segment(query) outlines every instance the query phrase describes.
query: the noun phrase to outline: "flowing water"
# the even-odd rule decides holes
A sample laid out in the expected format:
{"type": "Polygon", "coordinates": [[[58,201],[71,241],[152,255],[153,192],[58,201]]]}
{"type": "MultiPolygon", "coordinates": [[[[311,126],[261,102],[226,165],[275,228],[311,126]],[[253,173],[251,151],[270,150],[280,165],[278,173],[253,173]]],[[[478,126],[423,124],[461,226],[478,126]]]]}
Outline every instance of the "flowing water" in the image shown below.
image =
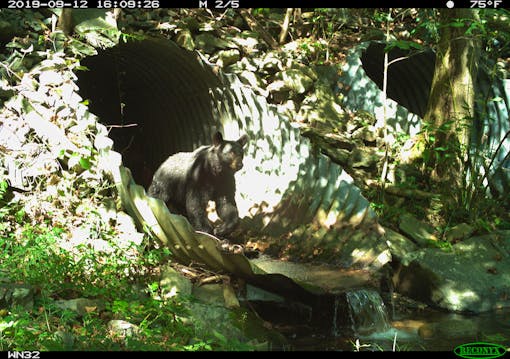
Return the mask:
{"type": "Polygon", "coordinates": [[[387,314],[385,305],[378,292],[372,289],[359,289],[361,290],[348,291],[346,294],[349,307],[349,314],[352,321],[352,326],[353,332],[361,335],[366,334],[370,334],[376,332],[383,332],[390,329],[389,319],[387,314]]]}
{"type": "Polygon", "coordinates": [[[510,309],[501,311],[469,316],[438,311],[423,307],[419,307],[401,312],[397,310],[391,318],[388,313],[387,308],[378,292],[372,289],[357,289],[346,291],[347,307],[344,306],[340,296],[335,299],[330,335],[322,333],[318,330],[310,332],[302,331],[291,338],[290,343],[293,350],[336,351],[446,351],[453,352],[455,347],[462,344],[481,341],[500,344],[510,348],[510,309]],[[343,312],[347,309],[347,315],[343,312]]]}
{"type": "Polygon", "coordinates": [[[360,271],[344,271],[326,266],[292,263],[262,257],[254,261],[260,268],[273,273],[281,273],[301,283],[327,289],[328,295],[318,295],[317,305],[291,302],[290,298],[278,301],[271,298],[264,300],[253,297],[250,301],[250,306],[265,320],[272,323],[288,340],[291,350],[333,351],[338,350],[346,351],[367,350],[403,351],[407,350],[430,351],[453,351],[456,346],[467,343],[481,341],[500,344],[510,348],[510,309],[476,315],[463,315],[434,310],[423,304],[412,301],[395,293],[383,293],[383,297],[374,287],[374,282],[367,273],[360,271]]]}

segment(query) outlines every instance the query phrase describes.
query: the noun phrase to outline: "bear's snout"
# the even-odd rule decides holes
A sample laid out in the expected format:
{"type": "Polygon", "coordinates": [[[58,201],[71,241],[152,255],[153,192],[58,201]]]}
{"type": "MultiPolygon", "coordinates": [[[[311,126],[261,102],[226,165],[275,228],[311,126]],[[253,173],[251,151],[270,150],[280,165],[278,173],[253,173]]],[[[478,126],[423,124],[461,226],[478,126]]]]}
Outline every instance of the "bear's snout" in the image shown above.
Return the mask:
{"type": "Polygon", "coordinates": [[[235,171],[240,171],[238,170],[242,169],[243,165],[242,159],[234,159],[231,163],[230,165],[231,169],[235,171]]]}

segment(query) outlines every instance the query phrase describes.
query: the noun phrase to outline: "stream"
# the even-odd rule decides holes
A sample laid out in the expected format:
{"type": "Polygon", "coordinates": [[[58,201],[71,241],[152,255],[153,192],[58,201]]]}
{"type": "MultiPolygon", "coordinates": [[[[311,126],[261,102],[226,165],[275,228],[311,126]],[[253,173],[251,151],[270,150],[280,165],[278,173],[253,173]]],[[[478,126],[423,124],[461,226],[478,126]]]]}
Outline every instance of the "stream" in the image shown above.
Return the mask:
{"type": "Polygon", "coordinates": [[[475,315],[456,314],[433,309],[424,304],[413,301],[396,293],[380,293],[374,287],[372,282],[366,272],[344,271],[323,266],[285,262],[264,258],[256,260],[258,266],[266,270],[277,271],[294,279],[305,285],[320,283],[320,288],[326,288],[328,294],[317,294],[327,300],[319,300],[320,306],[313,307],[276,296],[262,295],[260,290],[252,289],[252,293],[247,296],[251,306],[259,316],[270,323],[287,338],[290,347],[284,349],[300,351],[453,351],[458,345],[475,342],[497,343],[510,348],[509,334],[510,330],[510,308],[503,310],[475,315]]]}

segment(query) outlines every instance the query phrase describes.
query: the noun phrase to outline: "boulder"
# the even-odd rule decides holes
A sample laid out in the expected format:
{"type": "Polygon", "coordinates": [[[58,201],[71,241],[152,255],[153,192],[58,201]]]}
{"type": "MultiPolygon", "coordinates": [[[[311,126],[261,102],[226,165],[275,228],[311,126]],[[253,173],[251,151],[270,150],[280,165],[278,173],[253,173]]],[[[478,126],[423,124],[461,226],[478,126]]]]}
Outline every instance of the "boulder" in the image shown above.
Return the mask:
{"type": "Polygon", "coordinates": [[[408,213],[404,213],[400,218],[399,229],[413,240],[421,247],[426,247],[430,245],[430,241],[436,241],[437,239],[434,228],[429,224],[420,221],[412,215],[408,213]]]}
{"type": "Polygon", "coordinates": [[[447,252],[436,248],[425,248],[405,255],[400,268],[395,272],[394,281],[396,291],[412,298],[432,305],[436,307],[455,312],[477,313],[510,307],[510,230],[492,233],[488,235],[473,237],[452,246],[452,250],[447,252]]]}
{"type": "Polygon", "coordinates": [[[13,306],[21,306],[28,310],[32,309],[34,304],[34,288],[27,284],[0,283],[0,308],[7,308],[13,306]]]}
{"type": "Polygon", "coordinates": [[[77,299],[65,300],[59,300],[55,301],[55,306],[63,310],[70,310],[77,313],[78,315],[83,316],[90,312],[99,312],[105,309],[105,303],[100,300],[84,298],[75,298],[77,299]]]}
{"type": "Polygon", "coordinates": [[[161,277],[159,285],[161,289],[162,296],[166,299],[176,296],[176,295],[187,296],[191,295],[192,290],[192,286],[191,281],[186,278],[180,273],[168,265],[161,268],[161,277]]]}

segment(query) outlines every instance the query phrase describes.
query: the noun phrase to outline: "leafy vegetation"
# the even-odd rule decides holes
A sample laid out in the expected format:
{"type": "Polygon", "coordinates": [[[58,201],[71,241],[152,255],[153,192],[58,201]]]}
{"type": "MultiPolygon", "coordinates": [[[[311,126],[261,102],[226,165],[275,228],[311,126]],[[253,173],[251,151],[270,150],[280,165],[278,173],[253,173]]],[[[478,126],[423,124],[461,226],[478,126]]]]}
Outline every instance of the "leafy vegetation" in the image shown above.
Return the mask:
{"type": "Polygon", "coordinates": [[[231,350],[250,349],[249,345],[233,340],[229,340],[217,333],[211,333],[210,337],[198,337],[193,327],[185,323],[185,318],[190,315],[186,305],[189,299],[183,298],[161,299],[157,282],[157,273],[146,272],[168,258],[168,252],[160,250],[151,250],[138,257],[129,259],[122,255],[126,249],[113,247],[114,253],[100,252],[87,245],[76,246],[71,253],[59,246],[65,231],[57,227],[49,228],[42,226],[33,227],[25,225],[15,232],[2,231],[0,238],[0,249],[3,254],[0,269],[3,282],[32,284],[36,294],[34,305],[30,310],[23,306],[16,306],[0,311],[0,350],[105,350],[109,351],[118,350],[231,350]],[[58,305],[57,301],[78,297],[95,298],[105,304],[104,308],[86,306],[86,314],[81,314],[58,305]],[[137,335],[122,337],[109,329],[107,323],[113,319],[122,319],[136,324],[140,330],[137,335]]]}
{"type": "MultiPolygon", "coordinates": [[[[17,121],[21,117],[36,116],[40,122],[62,129],[71,144],[51,156],[52,170],[31,178],[30,191],[11,188],[4,178],[0,177],[0,282],[30,285],[35,294],[33,306],[14,305],[0,311],[0,350],[251,350],[253,346],[215,331],[208,333],[198,330],[189,320],[192,299],[178,296],[165,300],[158,283],[158,269],[161,263],[171,260],[171,252],[160,248],[149,250],[150,237],[146,235],[139,241],[118,242],[122,231],[107,210],[118,209],[115,187],[99,160],[99,153],[94,144],[102,131],[86,111],[88,100],[66,101],[76,94],[71,74],[76,71],[87,71],[79,62],[80,58],[97,54],[97,49],[119,41],[138,39],[145,30],[149,37],[205,30],[215,33],[235,32],[246,27],[233,9],[220,14],[207,11],[178,9],[180,21],[175,23],[169,20],[167,8],[151,12],[125,10],[122,31],[101,19],[100,23],[77,28],[71,36],[53,28],[58,12],[0,10],[2,20],[9,24],[0,41],[6,45],[0,56],[0,104],[5,105],[6,120],[17,121]],[[98,300],[82,313],[61,306],[60,302],[78,298],[98,300]],[[134,324],[133,335],[120,335],[109,328],[111,320],[124,320],[134,324]],[[15,98],[22,88],[24,98],[15,98]]],[[[469,222],[479,233],[510,228],[507,204],[500,205],[501,196],[491,192],[487,180],[488,173],[497,170],[492,149],[480,146],[468,152],[468,143],[457,141],[437,142],[451,132],[457,137],[473,128],[474,117],[465,116],[462,120],[452,119],[440,123],[424,122],[420,133],[424,140],[414,149],[421,154],[411,165],[399,158],[400,149],[411,140],[407,133],[395,133],[394,147],[388,150],[389,164],[399,168],[394,180],[396,195],[388,190],[386,181],[364,192],[383,224],[396,228],[401,215],[409,211],[433,224],[439,235],[440,241],[429,241],[429,245],[450,251],[452,244],[445,239],[445,234],[458,223],[469,222]],[[467,156],[465,176],[454,189],[431,180],[434,167],[446,166],[467,156]]],[[[490,75],[494,78],[500,77],[508,61],[510,35],[503,23],[508,11],[480,10],[477,19],[455,19],[447,23],[440,21],[436,9],[307,9],[294,9],[285,44],[276,50],[298,58],[304,66],[337,65],[342,62],[349,47],[365,40],[382,40],[386,42],[386,52],[394,48],[418,52],[428,47],[437,49],[443,28],[462,29],[464,36],[477,38],[488,64],[492,64],[490,75]]],[[[251,14],[269,35],[276,38],[280,34],[285,14],[279,9],[252,9],[251,14]]],[[[51,137],[32,129],[20,131],[39,152],[47,153],[51,137]]],[[[360,127],[373,129],[374,115],[360,111],[344,115],[356,120],[360,127]]],[[[476,99],[479,108],[487,108],[488,104],[504,100],[487,94],[476,99]]],[[[341,123],[330,123],[330,134],[345,133],[341,123]]],[[[357,341],[353,346],[356,351],[368,346],[357,341]]],[[[24,163],[37,161],[33,158],[15,158],[24,163]]],[[[261,80],[266,81],[273,75],[268,71],[261,80]]],[[[496,151],[502,149],[505,134],[496,151]]],[[[293,93],[292,100],[304,97],[293,93]]]]}

